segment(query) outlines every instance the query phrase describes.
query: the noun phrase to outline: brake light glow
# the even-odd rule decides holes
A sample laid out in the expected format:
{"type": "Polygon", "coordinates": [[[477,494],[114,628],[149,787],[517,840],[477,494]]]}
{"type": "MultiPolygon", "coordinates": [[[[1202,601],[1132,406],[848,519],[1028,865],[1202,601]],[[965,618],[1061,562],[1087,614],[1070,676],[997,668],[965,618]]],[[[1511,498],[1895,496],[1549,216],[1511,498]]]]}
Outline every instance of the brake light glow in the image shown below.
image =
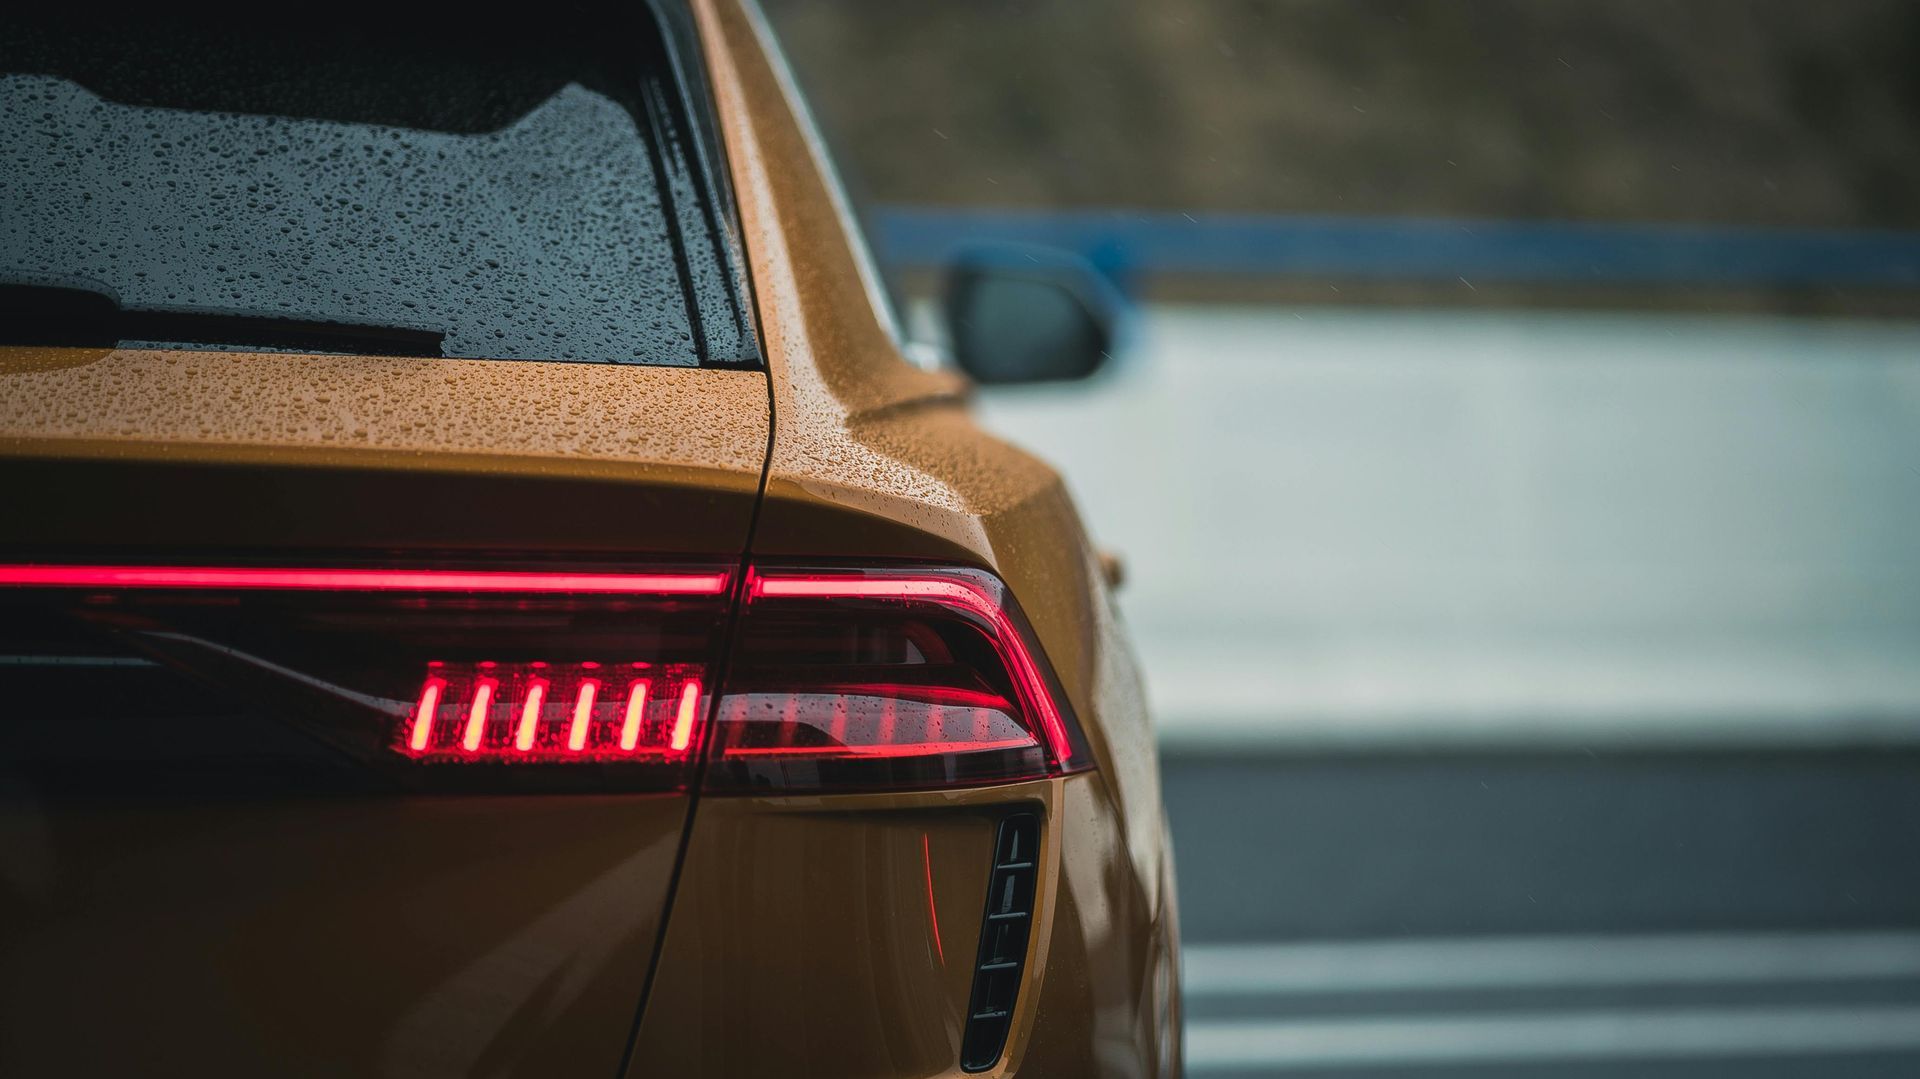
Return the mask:
{"type": "Polygon", "coordinates": [[[703,688],[696,666],[650,667],[621,694],[608,693],[606,673],[600,664],[513,664],[488,662],[478,664],[434,663],[429,669],[399,752],[419,760],[455,763],[493,761],[533,763],[605,762],[682,759],[687,756],[703,688]],[[671,684],[673,698],[662,702],[650,694],[651,685],[671,684]],[[566,703],[556,716],[548,704],[556,698],[566,703]]]}

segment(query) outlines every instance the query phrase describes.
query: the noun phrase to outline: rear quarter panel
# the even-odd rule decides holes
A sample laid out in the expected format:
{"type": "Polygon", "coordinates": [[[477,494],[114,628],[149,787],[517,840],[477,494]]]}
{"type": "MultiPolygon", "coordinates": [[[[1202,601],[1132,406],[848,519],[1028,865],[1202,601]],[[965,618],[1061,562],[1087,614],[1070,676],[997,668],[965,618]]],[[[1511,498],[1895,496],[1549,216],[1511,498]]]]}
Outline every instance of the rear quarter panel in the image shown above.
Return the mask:
{"type": "MultiPolygon", "coordinates": [[[[558,797],[70,796],[25,784],[0,766],[0,1074],[145,1074],[190,1071],[254,1075],[613,1075],[628,1050],[692,801],[685,794],[558,797]]],[[[0,348],[0,466],[11,508],[0,516],[0,558],[65,560],[242,555],[277,562],[429,552],[528,552],[610,560],[741,555],[757,495],[769,424],[763,372],[440,359],[0,348]]]]}
{"type": "MultiPolygon", "coordinates": [[[[1174,905],[1156,754],[1138,674],[1083,527],[1060,478],[1044,463],[981,432],[968,411],[963,379],[909,366],[868,296],[836,198],[755,12],[732,0],[696,4],[708,51],[772,375],[774,438],[752,553],[758,559],[923,559],[990,568],[1007,581],[1029,618],[1092,744],[1098,769],[1087,774],[983,793],[988,802],[1032,801],[1046,816],[1043,886],[1050,930],[1035,943],[1007,1054],[995,1073],[1158,1075],[1178,1070],[1174,905]]],[[[931,1075],[957,1071],[958,1019],[966,1004],[966,979],[945,968],[920,971],[946,1004],[932,1009],[899,987],[897,963],[928,964],[923,920],[906,916],[860,938],[871,958],[804,970],[795,963],[809,935],[765,935],[726,922],[787,901],[803,908],[796,925],[824,928],[819,912],[861,909],[903,888],[919,860],[887,855],[877,869],[860,854],[917,847],[922,834],[942,835],[953,873],[972,874],[974,900],[950,920],[948,964],[976,940],[986,863],[967,854],[986,832],[973,809],[941,795],[912,795],[878,806],[863,796],[702,805],[630,1075],[644,1075],[677,1038],[705,1045],[700,1074],[931,1075]],[[825,875],[750,838],[791,828],[796,813],[835,820],[821,857],[846,871],[825,875]],[[793,1000],[770,1012],[761,980],[771,974],[793,1000]],[[874,1015],[898,1037],[875,1050],[867,1026],[874,1015]],[[728,947],[746,931],[757,947],[728,947]]]]}

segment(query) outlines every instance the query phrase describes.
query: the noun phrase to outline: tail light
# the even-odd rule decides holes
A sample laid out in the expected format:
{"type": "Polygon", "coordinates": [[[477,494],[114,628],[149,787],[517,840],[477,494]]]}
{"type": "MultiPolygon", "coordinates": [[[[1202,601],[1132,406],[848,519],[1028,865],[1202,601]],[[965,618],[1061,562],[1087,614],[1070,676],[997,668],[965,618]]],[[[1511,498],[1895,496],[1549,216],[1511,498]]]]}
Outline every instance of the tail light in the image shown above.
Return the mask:
{"type": "Polygon", "coordinates": [[[253,771],[301,761],[348,761],[397,789],[686,789],[705,760],[707,786],[718,791],[866,789],[976,785],[1044,777],[1091,766],[1082,735],[1012,598],[993,575],[969,569],[752,569],[739,584],[730,568],[691,566],[629,571],[0,565],[0,683],[19,708],[0,731],[0,756],[33,772],[46,763],[91,772],[106,758],[253,771]],[[142,670],[187,676],[202,690],[191,707],[162,708],[142,670]],[[729,609],[738,597],[739,621],[724,672],[729,609]],[[115,690],[89,694],[86,679],[115,690]]]}
{"type": "Polygon", "coordinates": [[[0,649],[19,658],[0,672],[20,704],[0,727],[0,754],[31,769],[92,778],[103,763],[199,775],[284,773],[289,780],[348,770],[355,779],[404,790],[683,790],[694,776],[712,663],[723,641],[733,576],[727,568],[680,567],[643,573],[234,567],[0,566],[0,649]]]}
{"type": "Polygon", "coordinates": [[[818,570],[767,568],[754,571],[747,581],[745,619],[716,722],[707,783],[717,789],[885,788],[972,785],[1036,778],[1086,767],[1089,754],[1005,587],[989,573],[959,569],[818,570]]]}

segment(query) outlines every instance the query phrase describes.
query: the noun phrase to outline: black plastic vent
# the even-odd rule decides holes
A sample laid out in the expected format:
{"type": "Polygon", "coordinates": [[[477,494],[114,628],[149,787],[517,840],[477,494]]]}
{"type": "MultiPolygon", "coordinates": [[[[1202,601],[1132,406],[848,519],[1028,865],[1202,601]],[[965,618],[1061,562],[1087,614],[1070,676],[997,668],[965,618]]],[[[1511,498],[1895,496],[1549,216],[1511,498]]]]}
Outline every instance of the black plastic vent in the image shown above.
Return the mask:
{"type": "Polygon", "coordinates": [[[1038,822],[1032,814],[1021,814],[1004,819],[999,828],[961,1058],[963,1071],[976,1072],[992,1068],[1003,1052],[1023,972],[1032,921],[1038,846],[1038,822]]]}

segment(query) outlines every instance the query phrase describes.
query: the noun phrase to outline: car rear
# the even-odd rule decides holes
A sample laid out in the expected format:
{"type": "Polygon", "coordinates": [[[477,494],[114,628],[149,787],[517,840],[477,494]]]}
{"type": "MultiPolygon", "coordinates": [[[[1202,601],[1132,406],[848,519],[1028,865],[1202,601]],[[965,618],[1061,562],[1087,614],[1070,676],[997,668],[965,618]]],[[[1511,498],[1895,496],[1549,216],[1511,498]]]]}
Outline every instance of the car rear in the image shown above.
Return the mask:
{"type": "Polygon", "coordinates": [[[1172,1068],[1171,892],[1138,686],[1057,477],[970,427],[951,382],[844,344],[880,328],[788,137],[798,130],[735,63],[766,63],[743,11],[702,6],[610,14],[559,9],[536,29],[392,23],[321,26],[298,41],[220,23],[136,21],[87,32],[42,19],[16,36],[0,79],[0,133],[10,156],[0,284],[0,462],[17,503],[0,528],[1,1070],[32,1075],[199,1070],[289,1074],[758,1074],[789,1067],[848,1076],[1172,1068]],[[964,493],[984,460],[1006,505],[964,493]],[[769,167],[798,187],[770,194],[769,167]]]}

